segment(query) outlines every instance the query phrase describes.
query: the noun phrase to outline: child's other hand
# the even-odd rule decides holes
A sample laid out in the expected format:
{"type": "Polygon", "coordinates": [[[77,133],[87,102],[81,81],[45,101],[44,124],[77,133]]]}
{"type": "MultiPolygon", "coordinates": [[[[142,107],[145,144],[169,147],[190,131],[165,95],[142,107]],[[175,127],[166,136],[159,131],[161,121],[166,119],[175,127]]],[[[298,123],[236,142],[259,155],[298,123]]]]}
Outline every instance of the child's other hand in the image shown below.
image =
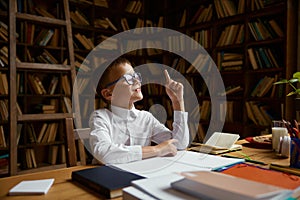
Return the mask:
{"type": "Polygon", "coordinates": [[[179,102],[183,101],[183,84],[173,80],[174,79],[171,79],[169,75],[167,70],[164,70],[164,74],[166,79],[166,85],[165,83],[166,91],[166,92],[169,97],[173,103],[175,102],[179,102]]]}
{"type": "Polygon", "coordinates": [[[171,139],[167,140],[155,146],[156,152],[157,152],[157,156],[161,157],[164,156],[175,156],[177,153],[177,149],[175,145],[173,144],[177,142],[179,142],[175,139],[171,139]]]}

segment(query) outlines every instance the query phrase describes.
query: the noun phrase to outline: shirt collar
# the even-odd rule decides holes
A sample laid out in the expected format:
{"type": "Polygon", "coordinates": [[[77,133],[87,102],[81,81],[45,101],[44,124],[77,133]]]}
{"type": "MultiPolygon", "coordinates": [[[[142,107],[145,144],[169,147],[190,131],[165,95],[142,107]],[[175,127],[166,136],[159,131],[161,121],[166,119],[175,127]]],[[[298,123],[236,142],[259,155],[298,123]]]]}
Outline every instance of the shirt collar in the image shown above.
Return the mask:
{"type": "Polygon", "coordinates": [[[133,106],[131,110],[111,105],[110,108],[111,108],[111,112],[115,115],[123,119],[136,118],[138,114],[138,110],[133,106]]]}

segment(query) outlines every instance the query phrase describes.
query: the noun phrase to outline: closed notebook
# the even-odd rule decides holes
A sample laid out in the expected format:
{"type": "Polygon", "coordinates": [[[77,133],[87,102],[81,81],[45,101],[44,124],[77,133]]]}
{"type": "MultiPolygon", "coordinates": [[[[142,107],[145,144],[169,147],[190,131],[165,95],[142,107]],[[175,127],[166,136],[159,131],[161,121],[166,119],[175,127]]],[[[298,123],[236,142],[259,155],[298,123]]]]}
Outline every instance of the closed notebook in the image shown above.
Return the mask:
{"type": "Polygon", "coordinates": [[[280,187],[288,189],[295,189],[300,186],[300,177],[298,176],[282,172],[266,169],[251,165],[245,164],[238,164],[225,170],[220,173],[222,173],[231,175],[242,178],[259,182],[269,184],[280,187]]]}
{"type": "Polygon", "coordinates": [[[289,190],[271,185],[266,184],[253,181],[216,172],[195,171],[197,172],[189,172],[181,173],[185,178],[175,182],[171,183],[172,188],[197,197],[201,199],[213,199],[248,200],[260,199],[261,200],[271,199],[276,197],[278,199],[284,199],[291,194],[291,190],[289,190]]]}
{"type": "Polygon", "coordinates": [[[84,186],[89,188],[103,195],[107,198],[113,198],[118,197],[122,195],[122,188],[130,186],[131,181],[140,179],[144,178],[144,177],[125,171],[114,168],[107,166],[100,166],[102,167],[91,168],[72,172],[72,180],[79,183],[84,186]]]}
{"type": "Polygon", "coordinates": [[[38,180],[26,180],[22,181],[15,186],[11,189],[9,191],[9,195],[42,195],[47,193],[51,187],[54,182],[54,179],[42,179],[38,180]]]}

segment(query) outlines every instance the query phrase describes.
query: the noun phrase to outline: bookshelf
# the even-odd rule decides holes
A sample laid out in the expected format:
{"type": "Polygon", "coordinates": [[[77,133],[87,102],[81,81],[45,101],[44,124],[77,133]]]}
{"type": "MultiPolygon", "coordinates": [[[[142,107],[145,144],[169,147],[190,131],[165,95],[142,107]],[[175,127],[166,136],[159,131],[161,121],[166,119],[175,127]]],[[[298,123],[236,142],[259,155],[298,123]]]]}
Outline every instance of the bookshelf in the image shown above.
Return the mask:
{"type": "MultiPolygon", "coordinates": [[[[183,3],[178,2],[174,4],[173,9],[168,9],[172,5],[167,1],[167,12],[166,27],[174,29],[186,34],[198,41],[207,51],[218,67],[224,83],[227,95],[227,105],[221,105],[217,112],[223,113],[224,107],[228,107],[224,127],[222,131],[240,134],[242,138],[267,133],[270,129],[271,119],[286,119],[291,120],[295,118],[295,101],[285,96],[287,90],[283,87],[275,87],[272,83],[281,78],[290,77],[292,73],[297,70],[295,57],[293,57],[296,51],[295,39],[297,38],[297,1],[261,1],[257,0],[251,1],[244,0],[217,1],[191,1],[183,3]],[[202,17],[201,13],[208,13],[202,17]]],[[[199,102],[201,106],[200,112],[206,113],[207,104],[210,100],[210,96],[205,89],[205,85],[198,74],[193,73],[187,73],[189,64],[185,63],[186,68],[185,75],[189,80],[195,79],[200,86],[196,87],[195,92],[199,94],[199,102]]],[[[210,121],[210,115],[203,114],[200,120],[200,124],[204,129],[204,133],[210,121]]],[[[166,55],[171,58],[170,64],[176,56],[170,55],[166,55]]],[[[197,139],[201,141],[204,138],[202,133],[197,139]]]]}
{"type": "Polygon", "coordinates": [[[12,114],[8,116],[7,135],[8,146],[7,151],[9,155],[8,175],[13,175],[68,166],[67,165],[67,136],[65,133],[65,119],[68,117],[73,117],[71,105],[72,93],[72,88],[75,77],[74,58],[72,39],[69,35],[72,35],[71,25],[69,12],[64,12],[69,10],[69,5],[67,0],[61,1],[47,2],[36,0],[28,0],[24,1],[9,1],[7,10],[9,11],[8,17],[9,31],[7,59],[9,60],[9,66],[8,75],[9,79],[8,110],[12,114]]]}
{"type": "MultiPolygon", "coordinates": [[[[243,138],[252,135],[257,135],[269,129],[269,121],[258,122],[256,118],[252,119],[246,110],[250,105],[256,109],[271,109],[275,118],[283,116],[287,119],[294,119],[294,100],[285,96],[286,88],[270,88],[255,91],[263,81],[270,83],[280,78],[289,77],[296,69],[296,45],[295,41],[297,30],[297,1],[293,0],[284,1],[274,0],[269,5],[263,5],[261,0],[232,0],[228,5],[221,1],[215,0],[185,1],[155,0],[150,2],[142,0],[123,0],[117,5],[110,1],[96,0],[66,0],[49,3],[40,0],[10,1],[0,0],[0,20],[9,26],[7,39],[0,23],[0,64],[4,63],[0,70],[0,99],[1,109],[6,108],[7,114],[0,117],[0,130],[6,138],[6,146],[0,146],[1,155],[8,154],[9,169],[5,172],[11,175],[64,166],[67,164],[56,162],[52,152],[61,151],[65,142],[63,133],[65,128],[64,119],[74,117],[77,129],[87,127],[88,118],[93,109],[105,106],[100,97],[95,91],[87,90],[91,86],[88,78],[80,77],[73,85],[77,72],[84,71],[89,78],[98,62],[103,62],[95,59],[85,60],[91,50],[105,39],[125,30],[141,27],[154,26],[169,28],[184,33],[198,41],[207,51],[217,65],[227,89],[227,105],[221,105],[217,112],[224,116],[223,108],[227,107],[228,111],[223,131],[237,133],[243,138]],[[87,98],[83,105],[75,104],[75,116],[66,105],[73,97],[77,98],[78,94],[87,98]],[[35,131],[36,141],[44,141],[39,133],[48,128],[57,130],[56,137],[45,137],[44,142],[30,142],[35,131]],[[26,162],[26,154],[31,155],[35,154],[37,167],[26,162]],[[261,28],[265,22],[274,29],[269,34],[264,30],[270,27],[261,28]],[[8,93],[3,89],[5,84],[5,74],[7,79],[8,93]],[[95,101],[91,102],[88,97],[95,92],[95,101]],[[19,129],[23,130],[19,140],[17,133],[19,129]],[[40,9],[32,9],[31,2],[40,9]],[[227,12],[221,12],[223,6],[227,7],[227,12]],[[258,61],[267,62],[261,65],[258,61]],[[237,12],[232,8],[234,4],[237,12]],[[258,34],[265,33],[264,37],[258,34]]],[[[156,62],[171,66],[185,77],[195,89],[200,106],[201,114],[197,141],[202,141],[210,121],[210,97],[203,79],[199,74],[194,72],[192,65],[179,56],[166,51],[157,51],[153,49],[141,49],[125,54],[134,65],[156,62]]],[[[162,86],[155,84],[142,85],[143,94],[148,97],[138,104],[138,108],[149,110],[153,104],[162,104],[167,112],[167,126],[172,119],[170,104],[162,86]]],[[[105,49],[103,57],[111,58],[110,50],[117,48],[125,50],[129,44],[140,45],[138,40],[134,38],[121,47],[113,43],[105,49]]],[[[57,159],[61,159],[60,152],[57,159]]]]}

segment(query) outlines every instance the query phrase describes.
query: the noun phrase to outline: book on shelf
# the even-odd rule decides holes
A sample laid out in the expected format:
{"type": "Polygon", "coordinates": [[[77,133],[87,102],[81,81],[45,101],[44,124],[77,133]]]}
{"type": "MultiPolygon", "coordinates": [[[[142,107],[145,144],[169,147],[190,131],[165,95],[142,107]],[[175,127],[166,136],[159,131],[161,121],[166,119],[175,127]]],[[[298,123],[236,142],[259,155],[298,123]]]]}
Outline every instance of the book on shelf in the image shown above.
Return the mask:
{"type": "Polygon", "coordinates": [[[55,18],[56,18],[53,14],[49,13],[46,9],[38,7],[34,7],[35,11],[40,15],[44,17],[55,18]]]}
{"type": "Polygon", "coordinates": [[[142,2],[139,0],[133,0],[129,1],[125,9],[125,11],[131,13],[135,14],[139,14],[142,8],[142,2]]]}
{"type": "Polygon", "coordinates": [[[0,109],[1,113],[0,111],[0,116],[2,120],[8,120],[9,113],[8,110],[8,101],[6,100],[0,100],[0,109]]]}
{"type": "Polygon", "coordinates": [[[182,14],[179,25],[179,27],[184,27],[186,23],[187,17],[187,10],[185,9],[182,14]]]}
{"type": "Polygon", "coordinates": [[[55,165],[57,163],[58,151],[59,146],[57,145],[51,145],[49,148],[49,152],[48,161],[51,165],[55,165]]]}
{"type": "Polygon", "coordinates": [[[102,7],[109,8],[109,5],[107,0],[94,0],[94,4],[97,6],[102,7]]]}
{"type": "Polygon", "coordinates": [[[264,106],[259,104],[259,103],[252,101],[248,101],[246,102],[245,103],[246,109],[248,118],[252,121],[257,125],[268,126],[271,124],[271,117],[267,111],[264,107],[264,106]]]}
{"type": "Polygon", "coordinates": [[[1,73],[0,71],[0,94],[4,94],[4,95],[6,94],[7,95],[9,90],[7,89],[9,89],[8,86],[8,82],[6,73],[1,73]]]}
{"type": "Polygon", "coordinates": [[[273,198],[284,199],[288,197],[292,194],[292,191],[287,189],[267,184],[249,180],[217,172],[197,171],[191,172],[180,173],[185,177],[177,181],[171,183],[171,187],[182,192],[193,196],[198,198],[221,199],[261,199],[271,199],[273,198]]]}
{"type": "Polygon", "coordinates": [[[210,101],[206,100],[205,99],[202,103],[200,111],[200,119],[203,120],[209,120],[210,115],[211,111],[211,105],[210,101]]]}
{"type": "Polygon", "coordinates": [[[106,20],[109,25],[109,27],[111,27],[114,31],[118,31],[118,29],[116,27],[111,21],[108,17],[103,18],[106,20]]]}
{"type": "Polygon", "coordinates": [[[47,93],[43,85],[43,84],[39,78],[36,74],[28,74],[28,79],[29,85],[33,93],[38,94],[45,94],[47,93]]]}
{"type": "Polygon", "coordinates": [[[258,82],[253,90],[252,89],[251,96],[254,97],[262,97],[266,95],[271,89],[273,85],[275,78],[276,77],[272,77],[266,76],[262,78],[258,81],[258,82]]]}
{"type": "Polygon", "coordinates": [[[230,86],[226,87],[224,92],[220,94],[222,95],[221,96],[229,95],[234,94],[238,92],[243,91],[243,88],[239,85],[237,86],[230,86]]]}
{"type": "MultiPolygon", "coordinates": [[[[37,168],[37,165],[35,155],[34,149],[30,148],[26,148],[25,151],[25,159],[24,161],[26,168],[32,169],[30,168],[37,168]]],[[[24,157],[23,158],[24,160],[24,157]]]]}
{"type": "Polygon", "coordinates": [[[0,147],[6,148],[7,147],[5,135],[4,129],[2,125],[0,125],[0,147]]]}
{"type": "Polygon", "coordinates": [[[123,29],[123,31],[129,30],[130,28],[128,23],[127,18],[121,18],[121,25],[123,29]]]}
{"type": "Polygon", "coordinates": [[[91,39],[92,38],[88,38],[84,35],[79,33],[77,33],[73,36],[80,42],[81,45],[82,43],[83,47],[87,49],[87,50],[91,50],[95,47],[91,39]]]}
{"type": "Polygon", "coordinates": [[[37,143],[41,143],[42,141],[42,139],[47,129],[48,125],[48,123],[43,123],[43,124],[39,132],[37,140],[37,143]]]}
{"type": "Polygon", "coordinates": [[[61,79],[62,87],[64,92],[67,96],[71,96],[71,88],[68,75],[64,74],[65,75],[62,75],[61,79]]]}
{"type": "Polygon", "coordinates": [[[58,123],[44,123],[41,130],[40,129],[39,135],[37,141],[39,143],[46,143],[53,142],[55,141],[58,129],[58,123]]]}
{"type": "Polygon", "coordinates": [[[54,94],[58,84],[59,80],[58,76],[53,76],[51,80],[50,84],[48,88],[47,93],[51,95],[54,94]]]}
{"type": "Polygon", "coordinates": [[[87,169],[72,172],[72,181],[80,184],[81,185],[96,191],[103,195],[107,198],[114,198],[122,196],[122,188],[130,186],[131,181],[141,179],[145,177],[136,174],[125,171],[109,166],[101,166],[98,167],[87,169]]]}
{"type": "Polygon", "coordinates": [[[64,104],[65,108],[65,111],[63,112],[68,113],[72,113],[73,112],[72,109],[72,102],[70,98],[68,97],[63,97],[64,104]]]}

